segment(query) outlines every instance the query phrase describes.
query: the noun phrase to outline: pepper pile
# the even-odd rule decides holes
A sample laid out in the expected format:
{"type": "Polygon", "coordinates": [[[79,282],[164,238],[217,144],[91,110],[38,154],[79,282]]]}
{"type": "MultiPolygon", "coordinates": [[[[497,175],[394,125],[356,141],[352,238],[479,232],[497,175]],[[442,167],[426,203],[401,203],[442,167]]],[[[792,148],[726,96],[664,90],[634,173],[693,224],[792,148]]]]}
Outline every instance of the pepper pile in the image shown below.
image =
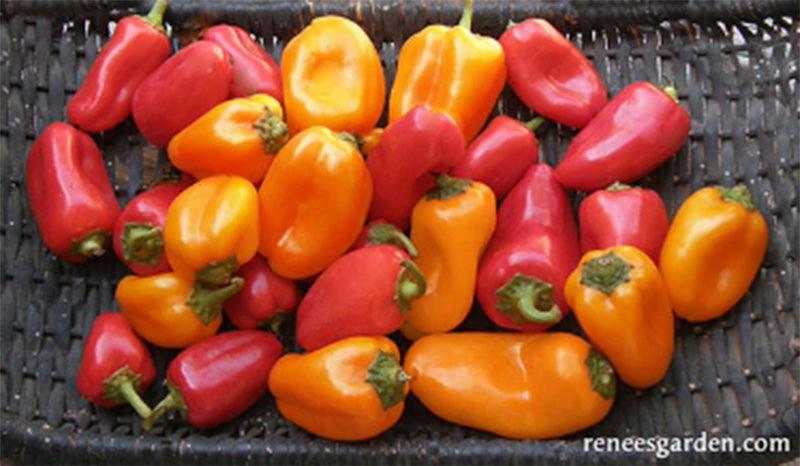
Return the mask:
{"type": "Polygon", "coordinates": [[[115,292],[122,313],[101,313],[87,336],[77,382],[81,394],[105,409],[129,402],[150,429],[167,411],[176,411],[194,427],[209,428],[234,419],[269,391],[284,417],[320,437],[346,441],[369,439],[387,430],[401,417],[409,390],[435,414],[451,422],[511,438],[540,439],[564,436],[594,425],[607,415],[614,401],[616,375],[633,388],[648,388],[662,380],[672,360],[675,315],[693,323],[718,318],[746,294],[760,267],[767,244],[767,226],[746,187],[705,187],[688,197],[671,223],[657,192],[627,185],[653,171],[685,143],[691,123],[673,88],[633,82],[609,101],[600,75],[578,49],[544,19],[529,19],[512,26],[497,40],[471,33],[472,2],[467,0],[458,26],[431,25],[409,38],[400,51],[396,78],[388,96],[389,126],[376,129],[386,98],[384,74],[374,45],[358,24],[337,15],[317,18],[286,45],[280,66],[244,31],[228,24],[211,27],[195,42],[172,55],[161,22],[167,3],[158,0],[148,16],[123,18],[67,107],[68,123],[54,122],[35,141],[28,156],[26,184],[34,217],[46,247],[75,264],[104,253],[109,244],[133,274],[120,281],[115,292]],[[149,142],[166,150],[172,164],[185,174],[138,194],[121,212],[99,151],[89,134],[109,130],[130,116],[149,142]],[[535,131],[546,119],[580,130],[556,169],[539,162],[535,131]],[[144,341],[158,347],[183,349],[166,370],[169,395],[152,408],[140,397],[156,378],[153,362],[144,341]],[[538,117],[526,123],[499,115],[479,133],[506,83],[538,117]],[[454,333],[477,299],[486,314],[504,333],[454,333]],[[269,331],[290,318],[303,354],[283,354],[283,346],[269,331]],[[572,310],[587,338],[548,330],[572,310]],[[589,193],[580,206],[577,226],[567,188],[589,193]],[[404,358],[388,335],[397,332],[414,341],[404,358]],[[237,330],[218,334],[224,313],[237,330]]]}

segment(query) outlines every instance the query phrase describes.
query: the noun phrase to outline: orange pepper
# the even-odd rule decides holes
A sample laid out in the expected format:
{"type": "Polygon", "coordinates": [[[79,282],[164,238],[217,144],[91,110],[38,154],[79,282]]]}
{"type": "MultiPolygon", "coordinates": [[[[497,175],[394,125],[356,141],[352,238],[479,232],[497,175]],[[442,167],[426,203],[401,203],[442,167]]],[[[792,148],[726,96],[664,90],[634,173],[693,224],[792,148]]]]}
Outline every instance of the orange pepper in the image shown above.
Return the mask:
{"type": "Polygon", "coordinates": [[[379,144],[383,135],[383,128],[375,128],[363,136],[361,142],[361,152],[366,156],[379,144]]]}
{"type": "Polygon", "coordinates": [[[361,232],[372,197],[372,182],[360,153],[354,145],[340,138],[329,129],[317,126],[309,128],[294,136],[278,153],[259,190],[261,226],[260,252],[268,258],[270,266],[277,274],[290,279],[307,278],[320,272],[349,249],[361,232]]]}
{"type": "Polygon", "coordinates": [[[347,18],[336,16],[323,16],[315,19],[288,43],[282,55],[281,70],[284,89],[284,98],[289,127],[292,134],[312,126],[325,126],[333,130],[365,134],[373,128],[382,114],[385,96],[385,82],[380,59],[371,40],[357,24],[347,18]]]}
{"type": "Polygon", "coordinates": [[[603,419],[611,409],[616,391],[614,372],[609,362],[585,340],[572,334],[554,332],[538,334],[500,333],[451,333],[426,336],[415,342],[406,353],[404,369],[411,378],[411,391],[434,414],[452,423],[487,431],[505,437],[517,439],[546,439],[560,437],[588,428],[603,419]]]}
{"type": "Polygon", "coordinates": [[[679,209],[665,239],[660,258],[660,270],[669,293],[673,308],[678,316],[692,322],[707,321],[725,314],[745,295],[758,272],[766,251],[768,240],[768,229],[764,218],[757,209],[750,193],[745,186],[740,185],[733,188],[715,187],[703,188],[691,195],[679,209]]]}
{"type": "Polygon", "coordinates": [[[674,345],[674,319],[667,291],[656,266],[646,253],[632,246],[619,246],[601,250],[593,250],[584,255],[575,271],[568,278],[565,285],[565,295],[568,305],[573,309],[581,327],[591,342],[599,348],[611,361],[620,377],[625,383],[635,388],[645,388],[655,385],[664,377],[672,358],[674,345]]]}
{"type": "Polygon", "coordinates": [[[256,94],[246,98],[232,99],[217,105],[172,138],[167,150],[171,163],[180,170],[191,174],[198,179],[221,174],[241,176],[255,183],[260,182],[269,167],[274,155],[288,139],[288,131],[280,104],[276,99],[264,94],[256,94]]]}
{"type": "Polygon", "coordinates": [[[464,0],[464,11],[459,25],[452,27],[440,25],[431,25],[409,38],[399,53],[396,77],[391,91],[389,105],[389,122],[393,123],[418,104],[426,104],[438,111],[449,114],[459,125],[467,141],[471,140],[481,128],[492,110],[504,86],[506,77],[505,54],[499,42],[492,38],[474,34],[470,31],[472,16],[472,0],[464,0]]]}
{"type": "Polygon", "coordinates": [[[408,390],[408,378],[399,364],[400,354],[396,345],[386,337],[351,337],[331,344],[315,351],[301,355],[290,354],[280,358],[273,367],[269,377],[269,389],[276,400],[278,409],[284,417],[313,434],[333,440],[354,441],[372,438],[387,430],[398,421],[404,409],[404,400],[408,390]]]}

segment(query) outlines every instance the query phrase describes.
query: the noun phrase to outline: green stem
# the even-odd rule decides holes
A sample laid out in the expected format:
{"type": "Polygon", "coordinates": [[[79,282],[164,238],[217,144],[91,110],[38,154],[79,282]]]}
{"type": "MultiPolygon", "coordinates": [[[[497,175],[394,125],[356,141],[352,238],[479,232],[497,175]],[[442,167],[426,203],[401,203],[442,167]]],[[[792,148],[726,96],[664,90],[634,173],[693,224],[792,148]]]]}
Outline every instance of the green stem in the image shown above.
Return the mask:
{"type": "Polygon", "coordinates": [[[502,287],[495,292],[498,298],[497,310],[505,314],[517,325],[523,325],[532,323],[539,324],[552,324],[558,322],[562,317],[562,312],[552,298],[553,285],[538,278],[517,273],[502,287]]]}
{"type": "Polygon", "coordinates": [[[195,280],[203,284],[210,285],[224,285],[230,280],[231,276],[239,267],[237,257],[234,253],[231,257],[224,261],[211,263],[195,273],[195,280]]]}
{"type": "Polygon", "coordinates": [[[195,283],[189,296],[187,303],[198,317],[202,321],[204,325],[208,325],[216,319],[222,311],[223,303],[228,299],[240,291],[244,285],[244,279],[240,277],[235,277],[231,279],[229,284],[220,288],[216,288],[210,287],[201,283],[195,283]]]}
{"type": "Polygon", "coordinates": [[[288,311],[279,308],[271,318],[266,320],[262,322],[261,326],[265,326],[269,328],[272,333],[278,334],[283,323],[287,320],[288,316],[288,311]]]}
{"type": "Polygon", "coordinates": [[[679,102],[678,93],[676,88],[672,86],[667,86],[662,89],[662,90],[665,94],[669,96],[673,101],[677,103],[679,102]]]}
{"type": "Polygon", "coordinates": [[[473,14],[473,0],[463,0],[463,11],[462,16],[459,22],[458,26],[462,27],[470,31],[471,27],[473,14]]]}
{"type": "Polygon", "coordinates": [[[593,390],[606,399],[613,399],[616,393],[616,380],[613,367],[607,359],[596,349],[592,346],[585,360],[585,364],[588,370],[593,390]]]}
{"type": "Polygon", "coordinates": [[[259,135],[263,140],[265,145],[265,149],[268,154],[276,154],[288,140],[289,133],[287,124],[276,114],[268,107],[265,107],[263,114],[253,125],[259,135]]]}
{"type": "Polygon", "coordinates": [[[368,243],[376,245],[390,244],[405,250],[411,258],[416,258],[418,254],[417,249],[408,237],[393,225],[380,223],[371,225],[368,235],[368,243]]]}
{"type": "Polygon", "coordinates": [[[110,235],[106,232],[101,230],[97,230],[76,241],[73,241],[71,249],[72,255],[87,258],[103,256],[110,235]]]}
{"type": "Polygon", "coordinates": [[[756,208],[752,195],[746,186],[740,184],[730,188],[722,187],[718,187],[719,192],[722,199],[729,202],[735,202],[741,205],[746,209],[750,211],[756,210],[756,208]]]}
{"type": "Polygon", "coordinates": [[[151,411],[150,407],[143,401],[137,392],[141,384],[141,375],[132,371],[127,366],[118,370],[104,382],[103,391],[103,398],[109,401],[117,403],[129,403],[139,415],[144,418],[150,415],[151,411]]]}
{"type": "Polygon", "coordinates": [[[427,289],[426,279],[416,265],[412,261],[403,260],[401,264],[403,268],[399,275],[396,284],[394,300],[398,303],[401,313],[405,313],[408,309],[412,301],[424,295],[427,289]]]}
{"type": "Polygon", "coordinates": [[[126,223],[120,240],[125,260],[133,263],[147,265],[154,267],[157,265],[163,250],[163,241],[161,229],[149,223],[126,223]]]}
{"type": "Polygon", "coordinates": [[[629,273],[634,267],[625,261],[612,251],[592,259],[583,264],[580,283],[602,292],[610,296],[618,286],[629,281],[629,273]]]}
{"type": "MultiPolygon", "coordinates": [[[[360,152],[363,145],[364,141],[362,137],[356,134],[348,132],[342,131],[336,132],[336,136],[342,140],[351,144],[360,152]]],[[[362,152],[362,157],[364,155],[362,152]]]]}
{"type": "Polygon", "coordinates": [[[470,180],[451,177],[445,174],[441,174],[437,177],[435,187],[426,194],[426,198],[429,200],[446,200],[464,193],[472,184],[470,180]]]}
{"type": "Polygon", "coordinates": [[[179,389],[169,382],[168,383],[169,394],[157,404],[150,414],[145,418],[144,425],[144,430],[147,431],[151,430],[155,422],[164,415],[171,411],[179,411],[182,417],[186,419],[187,413],[187,408],[180,393],[179,389]]]}
{"type": "Polygon", "coordinates": [[[148,23],[153,27],[162,32],[164,31],[163,24],[163,19],[167,6],[167,0],[157,0],[150,10],[146,16],[142,16],[142,19],[148,23]]]}
{"type": "Polygon", "coordinates": [[[548,121],[543,116],[538,116],[524,123],[526,127],[528,127],[530,131],[534,131],[539,127],[548,121]]]}
{"type": "Polygon", "coordinates": [[[151,414],[151,408],[143,401],[130,381],[128,381],[121,384],[119,388],[120,392],[125,399],[142,418],[145,418],[151,414]]]}
{"type": "Polygon", "coordinates": [[[404,387],[410,378],[402,369],[397,358],[394,354],[385,352],[379,350],[367,371],[367,376],[365,381],[371,385],[380,399],[383,409],[388,410],[405,399],[404,387]]]}
{"type": "Polygon", "coordinates": [[[606,191],[611,192],[616,192],[625,190],[630,189],[633,187],[631,186],[617,181],[612,184],[606,188],[606,191]]]}

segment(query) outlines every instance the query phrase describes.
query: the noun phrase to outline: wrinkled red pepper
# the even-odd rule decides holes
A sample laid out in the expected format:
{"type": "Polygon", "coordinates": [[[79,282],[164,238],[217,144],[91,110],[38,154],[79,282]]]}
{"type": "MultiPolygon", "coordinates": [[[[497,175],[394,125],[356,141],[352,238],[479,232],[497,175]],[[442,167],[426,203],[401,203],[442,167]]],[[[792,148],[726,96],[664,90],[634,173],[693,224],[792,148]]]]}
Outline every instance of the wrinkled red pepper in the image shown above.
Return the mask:
{"type": "Polygon", "coordinates": [[[399,329],[404,320],[403,315],[413,300],[423,295],[426,289],[425,279],[406,253],[393,246],[382,245],[358,249],[341,257],[325,270],[311,287],[298,308],[296,326],[296,342],[307,351],[317,349],[341,339],[354,336],[373,336],[389,334],[399,329]]]}
{"type": "Polygon", "coordinates": [[[607,93],[602,81],[594,67],[573,44],[547,21],[543,19],[531,18],[511,27],[498,39],[504,50],[508,72],[508,84],[528,108],[545,117],[573,128],[584,128],[607,102],[607,93]]]}
{"type": "Polygon", "coordinates": [[[571,142],[564,157],[556,169],[556,177],[564,186],[587,192],[605,187],[616,181],[626,183],[635,181],[653,171],[677,151],[688,138],[690,127],[690,118],[687,112],[679,105],[675,88],[667,87],[662,90],[647,82],[637,82],[628,86],[602,109],[596,116],[571,142]]]}
{"type": "Polygon", "coordinates": [[[240,268],[237,274],[244,279],[243,289],[226,301],[224,305],[225,313],[234,326],[241,330],[254,329],[267,325],[275,332],[287,315],[295,310],[301,298],[301,292],[298,286],[292,281],[279,276],[272,271],[264,257],[257,255],[249,262],[240,268]]]}
{"type": "Polygon", "coordinates": [[[579,262],[579,244],[570,201],[565,191],[556,180],[550,167],[544,164],[538,164],[531,167],[520,182],[509,193],[498,210],[497,228],[479,267],[477,282],[477,297],[484,311],[491,320],[501,327],[529,332],[539,332],[556,323],[569,312],[563,292],[563,284],[579,262]]]}
{"type": "Polygon", "coordinates": [[[102,155],[91,137],[65,123],[57,122],[48,126],[32,145],[27,161],[26,172],[26,183],[30,206],[44,244],[54,253],[67,260],[76,263],[104,254],[119,214],[120,208],[108,177],[102,155]]]}
{"type": "Polygon", "coordinates": [[[141,82],[159,66],[170,55],[171,47],[168,37],[164,33],[162,22],[167,4],[166,0],[157,0],[147,16],[128,16],[119,21],[112,35],[92,65],[85,79],[67,105],[67,117],[69,122],[85,131],[96,133],[111,129],[126,119],[131,114],[131,103],[134,93],[141,82]]]}
{"type": "Polygon", "coordinates": [[[444,113],[436,112],[426,105],[420,105],[415,107],[397,121],[386,127],[379,143],[370,153],[366,163],[373,180],[373,197],[369,215],[370,220],[383,219],[404,230],[408,229],[410,216],[415,204],[424,194],[435,186],[436,174],[446,172],[461,161],[465,154],[465,140],[458,125],[444,113]]]}
{"type": "Polygon", "coordinates": [[[366,225],[359,237],[353,245],[350,250],[359,249],[363,247],[383,245],[389,245],[394,246],[404,251],[412,258],[416,258],[418,254],[417,249],[408,237],[396,227],[383,220],[375,220],[366,225]]]}
{"type": "Polygon", "coordinates": [[[221,47],[206,41],[198,41],[180,50],[161,65],[140,84],[133,97],[132,106],[133,117],[138,129],[149,142],[159,147],[166,147],[171,138],[212,108],[228,98],[232,77],[231,64],[221,47]]]}

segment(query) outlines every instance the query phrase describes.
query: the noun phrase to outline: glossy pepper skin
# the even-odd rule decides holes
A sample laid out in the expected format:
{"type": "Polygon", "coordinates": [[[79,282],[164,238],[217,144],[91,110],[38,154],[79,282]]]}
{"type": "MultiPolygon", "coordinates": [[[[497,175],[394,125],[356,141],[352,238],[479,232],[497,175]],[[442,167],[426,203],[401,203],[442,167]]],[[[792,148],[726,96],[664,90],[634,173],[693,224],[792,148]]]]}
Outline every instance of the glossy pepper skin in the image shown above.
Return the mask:
{"type": "Polygon", "coordinates": [[[459,325],[465,318],[472,306],[475,289],[477,269],[480,258],[495,228],[496,215],[494,195],[489,187],[481,183],[440,175],[435,188],[419,201],[412,214],[411,229],[411,239],[419,253],[416,263],[428,283],[426,294],[414,301],[406,315],[406,324],[403,329],[405,335],[411,339],[420,334],[447,332],[459,325]]]}
{"type": "Polygon", "coordinates": [[[497,229],[481,261],[477,282],[477,297],[486,315],[500,327],[528,332],[540,332],[561,320],[569,311],[563,292],[564,283],[579,261],[579,244],[570,201],[565,191],[555,179],[551,168],[545,164],[538,164],[531,167],[503,201],[498,212],[497,229]]]}
{"type": "Polygon", "coordinates": [[[217,105],[189,125],[172,138],[167,149],[170,160],[175,167],[199,179],[217,175],[234,175],[242,177],[254,183],[258,183],[262,180],[278,150],[288,139],[288,130],[283,118],[283,112],[278,101],[266,94],[257,94],[249,97],[229,100],[217,105]]]}
{"type": "Polygon", "coordinates": [[[470,140],[477,134],[492,110],[505,83],[506,69],[503,49],[495,39],[474,34],[470,31],[472,16],[472,0],[465,0],[464,12],[459,25],[452,27],[440,25],[431,25],[409,38],[400,50],[396,77],[392,88],[389,103],[389,120],[392,124],[417,105],[426,104],[436,111],[447,113],[460,127],[466,140],[470,140]]]}
{"type": "Polygon", "coordinates": [[[138,86],[132,100],[132,114],[137,127],[147,141],[159,147],[166,147],[172,137],[188,126],[195,120],[226,99],[229,93],[232,73],[231,65],[222,49],[213,43],[202,41],[198,41],[180,50],[162,64],[138,86]]]}
{"type": "Polygon", "coordinates": [[[669,293],[674,311],[680,317],[691,322],[700,322],[714,319],[728,312],[747,292],[758,272],[766,250],[768,241],[768,228],[765,220],[753,202],[752,196],[745,186],[739,185],[733,188],[715,187],[703,188],[691,195],[680,207],[667,234],[661,253],[660,270],[669,293]]]}
{"type": "Polygon", "coordinates": [[[115,127],[130,115],[133,96],[140,83],[158,67],[169,56],[171,49],[169,39],[165,34],[161,23],[167,4],[166,0],[157,0],[147,16],[128,16],[119,21],[112,35],[92,65],[85,79],[67,105],[67,117],[69,122],[85,131],[94,133],[104,131],[115,127]]]}
{"type": "Polygon", "coordinates": [[[290,354],[283,357],[276,363],[269,377],[269,389],[276,400],[278,409],[285,418],[317,436],[338,441],[355,441],[369,439],[386,431],[398,421],[404,409],[404,402],[408,389],[408,378],[401,368],[399,350],[390,339],[382,337],[354,337],[339,341],[312,352],[300,355],[290,354]]]}
{"type": "Polygon", "coordinates": [[[549,119],[573,128],[584,128],[607,102],[607,93],[602,81],[595,68],[577,48],[545,19],[530,18],[507,29],[499,39],[505,53],[509,86],[525,105],[536,113],[549,119]]]}
{"type": "Polygon", "coordinates": [[[395,226],[383,220],[375,220],[366,225],[362,231],[361,235],[351,247],[351,251],[357,249],[365,247],[385,245],[390,245],[401,249],[413,259],[418,256],[418,252],[415,246],[407,236],[395,226]]]}
{"type": "Polygon", "coordinates": [[[499,199],[503,198],[514,185],[521,179],[528,167],[538,162],[539,154],[539,146],[533,131],[545,121],[538,117],[526,123],[501,115],[492,120],[484,131],[471,142],[467,149],[466,155],[461,162],[454,166],[450,173],[454,177],[471,179],[488,185],[499,199]]]}
{"type": "Polygon", "coordinates": [[[453,423],[490,432],[506,438],[535,440],[557,438],[588,428],[603,419],[611,409],[616,391],[614,371],[609,362],[583,339],[571,334],[554,332],[534,335],[510,333],[452,333],[425,336],[413,344],[406,354],[404,369],[411,378],[411,390],[422,403],[437,416],[453,423]]]}
{"type": "Polygon", "coordinates": [[[669,227],[669,220],[665,205],[658,193],[652,190],[615,183],[604,190],[596,191],[584,199],[579,208],[579,217],[581,248],[583,253],[597,249],[605,249],[613,246],[624,245],[634,246],[647,254],[654,262],[658,262],[661,248],[669,227]]]}
{"type": "Polygon", "coordinates": [[[630,85],[608,103],[572,141],[556,170],[557,179],[566,187],[587,192],[606,187],[616,181],[626,183],[635,181],[653,171],[677,151],[688,138],[690,127],[690,118],[687,112],[679,105],[675,88],[668,87],[662,90],[647,82],[638,82],[630,85]]]}
{"type": "Polygon", "coordinates": [[[224,307],[226,315],[236,328],[242,330],[255,329],[267,325],[275,331],[288,314],[294,312],[301,300],[301,292],[297,284],[274,273],[269,267],[267,260],[257,254],[252,260],[239,269],[238,274],[245,282],[242,290],[226,301],[224,307]]]}
{"type": "Polygon", "coordinates": [[[663,379],[671,362],[674,346],[674,321],[668,293],[656,265],[643,251],[631,246],[616,246],[608,249],[591,251],[584,255],[578,267],[569,277],[565,286],[565,294],[568,302],[589,340],[610,360],[623,382],[634,388],[641,389],[651,387],[663,379]]]}
{"type": "Polygon", "coordinates": [[[243,413],[260,399],[267,392],[267,381],[271,370],[283,351],[283,345],[270,333],[250,330],[226,332],[208,339],[181,352],[169,365],[166,376],[169,393],[153,410],[152,414],[145,420],[145,429],[149,430],[157,419],[169,411],[178,411],[189,424],[200,429],[210,428],[226,423],[243,413]]]}
{"type": "Polygon", "coordinates": [[[281,59],[281,71],[284,89],[284,99],[288,122],[292,134],[313,126],[324,126],[336,131],[366,134],[375,126],[383,110],[385,95],[385,82],[380,59],[371,40],[357,24],[347,18],[336,16],[324,16],[316,18],[287,44],[281,59]]]}
{"type": "Polygon", "coordinates": [[[77,374],[77,388],[83,397],[103,408],[113,408],[128,402],[143,418],[150,414],[150,409],[139,395],[147,390],[155,378],[156,372],[152,357],[143,342],[134,332],[127,320],[120,313],[110,312],[103,312],[96,318],[84,344],[82,359],[77,374]]]}
{"type": "Polygon", "coordinates": [[[43,242],[52,252],[66,260],[76,263],[104,254],[116,221],[120,213],[120,208],[108,177],[102,155],[91,137],[67,124],[58,122],[49,125],[36,140],[30,150],[26,164],[26,184],[30,207],[43,242]]]}
{"type": "Polygon", "coordinates": [[[428,105],[419,105],[386,128],[378,145],[370,152],[366,163],[374,184],[374,193],[369,215],[370,220],[383,219],[404,230],[408,228],[411,213],[418,200],[436,184],[436,174],[445,173],[462,160],[465,155],[465,143],[462,133],[451,117],[443,113],[433,111],[428,105]]]}
{"type": "Polygon", "coordinates": [[[273,58],[260,46],[253,39],[248,32],[236,26],[223,24],[210,27],[203,35],[203,40],[214,43],[224,51],[231,63],[232,76],[230,90],[230,97],[248,97],[254,94],[266,94],[271,96],[279,102],[283,103],[283,93],[280,68],[273,58]]]}
{"type": "Polygon", "coordinates": [[[372,196],[372,182],[363,160],[355,146],[341,139],[328,128],[312,127],[297,134],[280,150],[259,189],[261,228],[259,251],[269,259],[270,266],[277,274],[290,279],[308,278],[322,271],[346,251],[359,235],[365,220],[372,196]]]}
{"type": "Polygon", "coordinates": [[[394,246],[380,245],[372,247],[358,249],[339,258],[320,275],[308,291],[298,308],[296,326],[296,341],[305,350],[314,350],[347,337],[385,335],[398,330],[411,303],[425,293],[426,283],[424,277],[408,255],[394,246]]]}

